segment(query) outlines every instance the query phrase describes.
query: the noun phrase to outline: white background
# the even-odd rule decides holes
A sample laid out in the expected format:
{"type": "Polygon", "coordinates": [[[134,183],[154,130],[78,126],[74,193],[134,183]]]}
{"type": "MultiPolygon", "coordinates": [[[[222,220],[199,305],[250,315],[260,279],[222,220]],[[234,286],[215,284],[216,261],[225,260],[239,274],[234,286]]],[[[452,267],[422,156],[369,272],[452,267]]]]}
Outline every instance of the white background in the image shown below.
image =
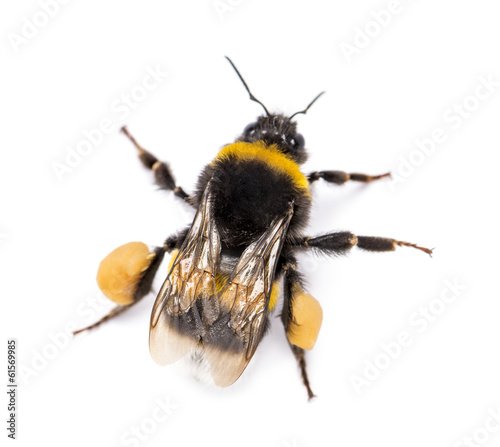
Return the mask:
{"type": "MultiPolygon", "coordinates": [[[[497,1],[403,0],[388,25],[378,30],[372,14],[389,7],[388,1],[241,1],[219,16],[212,1],[68,1],[35,35],[16,45],[11,42],[42,9],[36,1],[9,2],[1,7],[1,78],[0,244],[2,341],[17,337],[21,385],[18,391],[18,445],[86,446],[161,445],[366,446],[460,446],[466,434],[492,447],[500,442],[488,414],[500,411],[498,252],[499,86],[485,99],[472,99],[481,77],[500,81],[500,33],[497,1]],[[231,56],[257,97],[271,109],[290,114],[304,107],[321,89],[327,92],[298,122],[311,154],[303,172],[324,169],[397,174],[402,160],[412,156],[421,164],[398,185],[386,180],[370,185],[349,184],[339,187],[319,182],[313,186],[314,204],[309,234],[345,229],[361,235],[388,236],[436,248],[434,258],[405,247],[393,253],[373,254],[354,249],[349,256],[333,259],[301,256],[301,267],[309,282],[308,291],[321,301],[325,318],[317,346],[307,355],[311,384],[318,397],[309,403],[278,318],[248,370],[235,385],[225,390],[199,384],[181,366],[158,367],[149,356],[147,341],[153,292],[131,312],[91,333],[70,340],[63,331],[88,324],[105,313],[92,311],[91,300],[102,299],[94,280],[99,261],[116,246],[136,240],[156,245],[191,221],[193,213],[169,193],[157,191],[150,174],[139,164],[133,147],[117,129],[124,123],[144,146],[170,163],[179,184],[190,192],[200,169],[262,111],[248,96],[223,55],[231,56]],[[53,163],[66,163],[69,145],[74,149],[102,119],[110,119],[114,129],[59,181],[53,163]],[[363,377],[366,364],[384,355],[380,344],[394,342],[402,330],[413,340],[377,377],[357,392],[352,375],[363,377]],[[170,73],[125,118],[111,108],[122,96],[142,84],[148,66],[170,73]],[[415,140],[429,138],[437,127],[447,136],[431,154],[418,158],[415,140]],[[455,301],[444,305],[439,299],[449,280],[465,287],[455,301]],[[426,326],[415,324],[415,313],[430,304],[441,312],[426,326]],[[159,411],[157,400],[168,400],[175,408],[164,422],[150,422],[159,411]],[[474,109],[468,119],[452,121],[454,107],[464,102],[474,109]],[[348,60],[340,45],[353,43],[365,45],[348,60]],[[152,432],[139,441],[131,432],[134,426],[152,432]],[[360,43],[360,31],[368,27],[372,36],[360,43]]],[[[156,292],[165,276],[165,264],[155,282],[156,292]]],[[[7,417],[4,391],[1,420],[7,417]]]]}

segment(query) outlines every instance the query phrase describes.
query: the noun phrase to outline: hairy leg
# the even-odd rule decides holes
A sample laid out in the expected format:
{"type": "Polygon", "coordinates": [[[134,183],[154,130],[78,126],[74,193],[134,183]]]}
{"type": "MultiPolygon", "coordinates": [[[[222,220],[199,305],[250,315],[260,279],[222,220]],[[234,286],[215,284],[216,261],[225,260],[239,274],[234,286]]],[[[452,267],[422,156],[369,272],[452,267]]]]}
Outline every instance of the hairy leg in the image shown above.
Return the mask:
{"type": "Polygon", "coordinates": [[[129,309],[136,304],[150,292],[153,280],[164,257],[165,253],[170,252],[180,247],[187,233],[187,229],[176,235],[169,237],[162,246],[155,248],[151,255],[152,259],[147,269],[141,272],[141,276],[137,279],[133,302],[126,305],[118,305],[114,308],[106,315],[96,322],[86,327],[80,329],[73,332],[73,335],[95,328],[117,316],[129,309]]]}
{"type": "Polygon", "coordinates": [[[405,246],[415,248],[432,256],[432,250],[415,244],[390,238],[367,236],[357,236],[349,232],[335,232],[315,237],[305,237],[295,242],[293,246],[299,248],[315,250],[326,254],[339,255],[345,253],[355,246],[367,251],[382,252],[394,251],[397,246],[405,246]]]}
{"type": "Polygon", "coordinates": [[[367,183],[384,178],[392,176],[388,173],[373,176],[364,174],[356,173],[348,173],[341,171],[317,171],[308,175],[308,179],[310,183],[322,179],[329,183],[340,185],[344,184],[348,181],[354,181],[358,182],[367,183]]]}
{"type": "Polygon", "coordinates": [[[139,151],[139,158],[144,166],[149,169],[152,170],[157,184],[162,189],[172,191],[178,197],[191,205],[190,197],[181,187],[176,185],[175,180],[167,163],[159,161],[155,156],[141,147],[130,133],[126,127],[122,127],[122,131],[130,140],[139,151]]]}
{"type": "MultiPolygon", "coordinates": [[[[284,275],[284,289],[283,293],[284,299],[283,308],[281,318],[286,333],[288,334],[294,324],[293,307],[294,293],[297,289],[297,284],[301,290],[301,276],[297,269],[296,260],[292,255],[288,255],[283,267],[284,275]]],[[[307,391],[309,399],[315,397],[310,385],[306,367],[305,354],[305,350],[293,344],[289,341],[289,345],[298,363],[303,383],[307,391]]]]}

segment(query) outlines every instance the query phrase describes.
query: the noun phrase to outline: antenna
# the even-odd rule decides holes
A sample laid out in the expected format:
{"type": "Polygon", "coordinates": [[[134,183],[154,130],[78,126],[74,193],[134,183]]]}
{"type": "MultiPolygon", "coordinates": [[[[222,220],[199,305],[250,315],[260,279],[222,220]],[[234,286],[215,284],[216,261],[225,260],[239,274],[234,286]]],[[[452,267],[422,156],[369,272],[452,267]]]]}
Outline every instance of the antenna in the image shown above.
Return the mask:
{"type": "MultiPolygon", "coordinates": [[[[251,100],[256,102],[260,104],[264,109],[268,117],[270,114],[267,109],[262,102],[261,102],[250,92],[249,88],[246,83],[242,76],[234,64],[229,57],[225,56],[237,74],[249,94],[251,100]]],[[[303,112],[298,112],[301,113],[303,112]]]]}
{"type": "Polygon", "coordinates": [[[306,114],[308,110],[315,102],[320,97],[326,92],[324,91],[323,91],[317,95],[309,104],[304,110],[297,112],[290,116],[289,119],[291,119],[295,116],[299,114],[306,114]]]}

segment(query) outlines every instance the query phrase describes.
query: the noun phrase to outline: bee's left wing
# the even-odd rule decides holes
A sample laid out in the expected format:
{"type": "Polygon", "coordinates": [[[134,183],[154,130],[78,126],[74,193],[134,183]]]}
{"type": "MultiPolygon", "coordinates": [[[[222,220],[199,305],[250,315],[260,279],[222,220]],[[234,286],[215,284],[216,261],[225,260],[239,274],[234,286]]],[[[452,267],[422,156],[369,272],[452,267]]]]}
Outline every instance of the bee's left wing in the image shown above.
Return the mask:
{"type": "Polygon", "coordinates": [[[172,363],[183,357],[199,345],[202,336],[205,332],[205,327],[215,320],[219,314],[218,301],[213,299],[216,294],[216,273],[220,260],[220,238],[212,214],[210,187],[210,182],[205,191],[192,225],[181,248],[157,297],[151,315],[149,344],[152,357],[159,364],[163,365],[172,363]]]}
{"type": "Polygon", "coordinates": [[[280,218],[276,218],[270,227],[260,238],[245,249],[238,262],[227,284],[218,294],[218,299],[221,309],[225,309],[220,319],[210,327],[203,339],[203,344],[206,358],[210,366],[211,375],[215,383],[220,386],[228,386],[235,382],[242,373],[253,356],[263,334],[274,276],[287,228],[293,213],[292,203],[289,212],[280,218]]]}
{"type": "Polygon", "coordinates": [[[197,348],[202,350],[210,366],[210,372],[215,383],[220,386],[228,386],[238,379],[252,357],[263,334],[274,274],[293,209],[292,203],[287,214],[276,219],[260,238],[245,249],[224,287],[218,291],[217,282],[220,271],[220,238],[212,216],[209,183],[207,187],[190,231],[156,300],[151,317],[150,338],[150,351],[155,361],[160,364],[172,363],[197,348]]]}

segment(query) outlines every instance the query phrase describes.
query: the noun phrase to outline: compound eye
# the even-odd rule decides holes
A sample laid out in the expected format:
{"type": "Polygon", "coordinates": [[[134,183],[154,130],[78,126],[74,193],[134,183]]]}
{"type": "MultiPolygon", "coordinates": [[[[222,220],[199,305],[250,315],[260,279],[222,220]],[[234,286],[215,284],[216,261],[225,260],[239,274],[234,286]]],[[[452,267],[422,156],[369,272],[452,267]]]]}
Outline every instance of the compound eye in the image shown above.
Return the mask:
{"type": "Polygon", "coordinates": [[[258,123],[254,122],[249,124],[244,128],[243,134],[246,135],[250,135],[255,132],[255,129],[257,124],[258,123]]]}
{"type": "Polygon", "coordinates": [[[296,144],[299,148],[303,148],[305,145],[305,140],[301,133],[297,133],[294,137],[296,144]]]}

